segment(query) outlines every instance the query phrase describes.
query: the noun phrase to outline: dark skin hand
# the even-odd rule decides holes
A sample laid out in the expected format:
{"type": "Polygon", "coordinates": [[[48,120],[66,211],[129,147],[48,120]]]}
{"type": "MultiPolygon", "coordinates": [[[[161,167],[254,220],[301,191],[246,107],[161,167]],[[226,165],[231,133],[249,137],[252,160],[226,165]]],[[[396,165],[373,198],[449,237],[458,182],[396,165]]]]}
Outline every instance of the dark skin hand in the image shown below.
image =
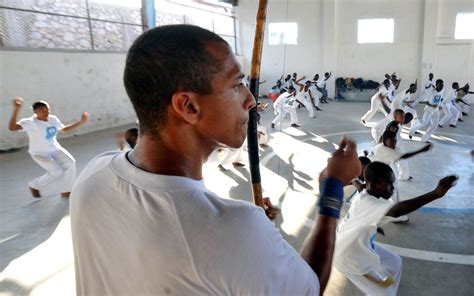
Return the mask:
{"type": "Polygon", "coordinates": [[[412,199],[400,202],[391,208],[386,215],[392,217],[397,217],[408,214],[429,203],[444,196],[456,183],[458,176],[452,175],[443,178],[439,181],[437,186],[434,190],[422,195],[412,199]]]}
{"type": "Polygon", "coordinates": [[[424,146],[424,147],[419,150],[413,152],[407,153],[401,156],[400,159],[406,159],[414,156],[420,153],[426,152],[430,150],[433,146],[433,144],[432,143],[428,143],[428,144],[424,146]]]}

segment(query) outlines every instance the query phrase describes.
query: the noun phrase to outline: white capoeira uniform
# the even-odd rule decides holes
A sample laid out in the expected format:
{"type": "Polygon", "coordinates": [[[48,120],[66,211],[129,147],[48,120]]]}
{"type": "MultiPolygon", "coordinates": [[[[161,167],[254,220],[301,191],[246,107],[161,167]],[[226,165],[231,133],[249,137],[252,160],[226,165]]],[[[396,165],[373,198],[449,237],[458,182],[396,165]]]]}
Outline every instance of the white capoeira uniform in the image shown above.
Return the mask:
{"type": "MultiPolygon", "coordinates": [[[[390,115],[376,123],[371,129],[371,134],[374,140],[375,144],[378,144],[382,135],[384,132],[387,126],[390,122],[394,120],[393,115],[390,115]]],[[[399,126],[399,130],[400,132],[400,128],[399,126]]]]}
{"type": "Polygon", "coordinates": [[[389,115],[386,117],[392,118],[393,114],[396,109],[400,109],[404,111],[406,115],[406,113],[410,113],[413,115],[413,119],[411,122],[411,127],[417,119],[417,113],[415,109],[410,107],[407,103],[411,101],[412,93],[408,92],[409,89],[406,89],[396,95],[390,106],[391,111],[389,115]]]}
{"type": "Polygon", "coordinates": [[[436,89],[432,89],[432,90],[428,97],[428,103],[433,106],[427,105],[425,106],[422,120],[413,125],[410,130],[409,135],[412,137],[417,130],[427,128],[425,133],[421,139],[424,142],[428,140],[434,132],[438,126],[439,120],[439,106],[444,95],[444,89],[438,92],[436,89]]]}
{"type": "Polygon", "coordinates": [[[439,123],[442,126],[448,122],[452,122],[452,118],[454,115],[452,109],[455,108],[452,102],[452,101],[456,99],[456,90],[452,88],[451,89],[450,88],[446,94],[446,95],[442,101],[441,106],[444,113],[444,114],[439,123]]]}
{"type": "Polygon", "coordinates": [[[34,116],[22,119],[16,123],[22,127],[21,131],[26,131],[29,138],[29,153],[32,159],[39,165],[46,170],[45,174],[29,182],[29,187],[41,191],[50,186],[54,185],[58,192],[65,193],[71,191],[76,177],[76,171],[75,160],[70,153],[59,144],[56,138],[59,131],[65,127],[57,117],[53,115],[49,115],[46,121],[38,120],[35,114],[34,116]]]}
{"type": "Polygon", "coordinates": [[[433,84],[433,82],[432,80],[428,80],[425,84],[424,89],[423,89],[421,94],[415,102],[415,104],[419,102],[425,102],[429,99],[429,95],[430,95],[433,84]]]}
{"type": "Polygon", "coordinates": [[[377,111],[381,111],[386,117],[388,114],[385,110],[382,105],[383,104],[381,99],[379,98],[382,97],[385,99],[388,95],[389,90],[383,85],[381,85],[378,91],[372,96],[371,101],[371,106],[369,110],[361,119],[361,120],[366,121],[370,120],[377,112],[377,111]]]}
{"type": "Polygon", "coordinates": [[[342,221],[338,226],[336,232],[336,240],[333,263],[335,268],[344,275],[357,287],[366,295],[396,295],[400,281],[402,269],[402,260],[400,256],[381,246],[376,243],[377,227],[380,227],[389,222],[396,221],[396,219],[391,217],[385,216],[395,203],[392,198],[388,199],[378,198],[371,195],[365,190],[352,197],[350,209],[342,221]],[[394,280],[394,284],[387,288],[381,287],[371,281],[364,276],[371,272],[375,272],[382,276],[391,276],[394,280]]]}
{"type": "Polygon", "coordinates": [[[299,120],[296,110],[296,106],[295,97],[289,93],[285,92],[278,97],[273,104],[274,112],[276,116],[272,123],[276,125],[276,124],[280,124],[287,113],[290,113],[291,120],[291,124],[298,124],[299,120]]]}
{"type": "Polygon", "coordinates": [[[390,80],[390,85],[388,89],[388,95],[387,97],[391,103],[393,101],[395,96],[394,91],[395,93],[396,88],[391,79],[390,80]]]}
{"type": "Polygon", "coordinates": [[[306,91],[303,90],[297,93],[295,97],[295,98],[305,106],[309,113],[309,117],[313,118],[315,117],[314,112],[313,106],[311,100],[311,92],[309,89],[306,91]]]}
{"type": "Polygon", "coordinates": [[[412,102],[411,99],[413,94],[411,93],[409,93],[404,95],[400,103],[400,106],[402,110],[406,113],[411,113],[413,116],[410,127],[412,127],[418,121],[417,112],[414,108],[410,107],[408,103],[411,102],[412,102]]]}

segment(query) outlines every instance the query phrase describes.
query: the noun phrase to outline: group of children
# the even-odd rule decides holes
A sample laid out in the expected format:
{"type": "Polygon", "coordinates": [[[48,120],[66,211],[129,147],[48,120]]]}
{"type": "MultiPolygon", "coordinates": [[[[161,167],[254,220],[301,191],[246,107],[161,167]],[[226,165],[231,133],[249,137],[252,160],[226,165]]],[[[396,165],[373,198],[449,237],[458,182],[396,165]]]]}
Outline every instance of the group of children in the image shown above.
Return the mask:
{"type": "Polygon", "coordinates": [[[429,74],[429,80],[422,92],[421,96],[416,99],[411,99],[417,90],[417,82],[413,83],[406,89],[396,94],[400,81],[395,74],[387,75],[383,83],[371,99],[371,108],[360,120],[365,124],[378,110],[387,116],[372,127],[371,132],[375,145],[371,154],[365,151],[365,156],[359,157],[364,171],[358,179],[353,181],[356,191],[348,200],[350,207],[343,220],[338,226],[334,262],[334,266],[364,293],[371,295],[396,295],[400,281],[402,264],[400,256],[375,243],[377,232],[384,234],[381,226],[389,222],[408,222],[407,214],[436,199],[443,197],[456,181],[458,176],[449,176],[441,179],[434,190],[412,199],[400,201],[397,189],[398,181],[407,181],[412,179],[409,173],[407,159],[420,153],[429,151],[433,145],[429,143],[414,152],[405,153],[399,144],[402,125],[411,122],[410,138],[420,129],[428,128],[421,140],[426,142],[438,126],[440,104],[446,110],[441,125],[451,119],[450,108],[456,108],[460,98],[467,107],[469,105],[461,98],[469,93],[469,84],[461,88],[454,82],[451,89],[445,92],[443,80],[439,79],[433,84],[433,74],[429,74]],[[418,102],[426,104],[422,119],[418,120],[414,107],[418,102]],[[394,165],[398,166],[398,178],[394,173],[394,165]]]}
{"type": "MultiPolygon", "coordinates": [[[[396,295],[401,276],[402,262],[400,256],[374,242],[378,231],[382,233],[381,226],[389,222],[402,222],[407,221],[406,215],[428,203],[444,196],[457,180],[457,176],[449,176],[441,179],[434,190],[412,199],[399,201],[396,186],[396,177],[391,167],[395,164],[399,167],[398,180],[410,180],[406,159],[430,149],[432,145],[428,144],[417,151],[405,153],[397,146],[400,136],[401,124],[407,123],[406,114],[411,114],[416,120],[416,113],[413,108],[411,96],[416,92],[416,82],[396,96],[391,89],[396,90],[400,83],[395,74],[386,79],[380,89],[376,93],[373,106],[377,112],[381,105],[387,117],[375,125],[371,132],[376,144],[371,154],[360,158],[363,168],[361,176],[353,182],[358,192],[351,198],[349,210],[337,228],[337,236],[334,257],[334,266],[356,285],[364,293],[374,295],[396,295]],[[382,101],[390,98],[390,107],[382,101]]],[[[66,126],[62,124],[58,118],[49,114],[50,110],[49,104],[41,100],[32,105],[34,116],[17,121],[18,115],[24,100],[15,97],[13,115],[10,120],[9,128],[13,131],[27,131],[30,141],[29,152],[32,158],[46,170],[45,174],[29,183],[30,189],[34,197],[40,197],[42,188],[56,182],[61,182],[60,188],[63,196],[68,197],[75,179],[75,160],[57,141],[56,136],[59,131],[68,132],[84,124],[88,118],[88,113],[84,112],[79,121],[66,126]]],[[[292,126],[299,127],[295,108],[298,103],[306,107],[313,118],[316,98],[312,94],[326,88],[315,75],[314,80],[299,84],[303,78],[297,79],[297,75],[293,75],[282,84],[281,93],[275,101],[274,106],[277,117],[272,123],[272,128],[281,122],[287,112],[291,114],[292,126]],[[301,86],[298,93],[294,84],[301,86]],[[316,87],[315,92],[311,91],[312,87],[316,87]]],[[[443,97],[443,81],[437,80],[434,87],[426,88],[426,105],[422,123],[433,117],[443,97]]],[[[138,140],[138,130],[133,128],[118,136],[119,148],[124,151],[124,140],[132,150],[138,140]]],[[[241,156],[243,151],[237,149],[224,151],[223,162],[232,161],[241,156]]],[[[457,88],[453,85],[457,97],[450,100],[449,104],[458,99],[458,94],[462,92],[460,98],[469,93],[469,87],[457,88]]],[[[410,131],[425,127],[418,123],[414,123],[410,131]]],[[[363,116],[363,121],[368,120],[373,116],[372,111],[363,116]]],[[[260,104],[257,108],[261,112],[267,105],[260,104]]],[[[332,75],[326,72],[324,82],[332,75]]],[[[326,96],[322,92],[317,101],[326,96]]],[[[445,116],[449,116],[449,111],[445,112],[445,116]]]]}
{"type": "Polygon", "coordinates": [[[324,78],[320,78],[319,74],[315,74],[312,80],[307,80],[303,83],[299,83],[307,77],[304,76],[299,79],[297,73],[293,73],[293,75],[288,74],[285,78],[281,77],[271,89],[268,96],[272,99],[275,117],[271,124],[272,129],[277,125],[280,125],[287,114],[290,114],[290,122],[292,127],[300,127],[299,120],[296,110],[301,107],[307,108],[310,119],[315,117],[314,110],[323,111],[320,107],[320,103],[327,103],[328,95],[326,86],[328,79],[333,75],[329,72],[325,72],[324,78]]]}
{"type": "MultiPolygon", "coordinates": [[[[465,98],[466,95],[474,93],[470,89],[469,83],[460,88],[459,82],[453,82],[451,86],[445,86],[443,79],[438,79],[433,82],[434,77],[433,72],[429,74],[428,80],[425,84],[419,97],[415,99],[413,96],[417,90],[417,82],[410,84],[409,88],[396,93],[401,81],[397,79],[395,72],[391,76],[386,73],[386,78],[375,94],[371,97],[371,106],[368,112],[361,117],[361,123],[366,124],[377,112],[381,112],[389,119],[394,110],[399,109],[403,110],[410,117],[411,123],[409,134],[410,139],[420,130],[426,130],[420,140],[424,142],[428,141],[437,128],[441,128],[448,123],[450,127],[456,127],[457,123],[463,121],[462,117],[468,115],[470,107],[469,103],[465,98]],[[425,104],[423,116],[419,120],[415,107],[418,103],[425,104]],[[444,114],[440,120],[440,107],[444,114]]],[[[379,139],[374,139],[377,143],[379,139]]]]}

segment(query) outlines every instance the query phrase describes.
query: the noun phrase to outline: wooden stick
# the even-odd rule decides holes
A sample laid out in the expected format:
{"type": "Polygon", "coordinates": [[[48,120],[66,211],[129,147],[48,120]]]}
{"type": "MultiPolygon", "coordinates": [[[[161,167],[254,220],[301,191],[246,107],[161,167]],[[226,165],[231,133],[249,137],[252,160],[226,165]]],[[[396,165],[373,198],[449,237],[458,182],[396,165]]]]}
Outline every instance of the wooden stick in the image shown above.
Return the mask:
{"type": "MultiPolygon", "coordinates": [[[[247,137],[249,158],[253,197],[254,202],[257,206],[264,207],[259,164],[259,148],[257,130],[257,108],[251,108],[249,116],[248,133],[247,137]]],[[[251,64],[251,69],[249,85],[249,89],[258,104],[260,70],[264,35],[266,16],[267,0],[259,0],[259,5],[256,18],[256,27],[255,32],[253,52],[251,64]]]]}

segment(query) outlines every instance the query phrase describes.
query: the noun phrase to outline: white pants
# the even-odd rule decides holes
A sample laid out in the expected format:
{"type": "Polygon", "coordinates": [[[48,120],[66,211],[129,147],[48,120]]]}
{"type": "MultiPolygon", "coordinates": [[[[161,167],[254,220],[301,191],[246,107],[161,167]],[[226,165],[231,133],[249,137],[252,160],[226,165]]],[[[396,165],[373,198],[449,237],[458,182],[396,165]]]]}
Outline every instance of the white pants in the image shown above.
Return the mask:
{"type": "Polygon", "coordinates": [[[46,170],[45,174],[35,179],[28,183],[30,187],[42,191],[45,187],[56,183],[57,187],[60,192],[69,192],[71,191],[75,180],[76,174],[75,160],[69,152],[63,148],[47,154],[30,154],[33,160],[39,165],[46,170]]]}
{"type": "Polygon", "coordinates": [[[462,114],[460,108],[459,109],[458,104],[454,103],[456,104],[451,104],[450,109],[453,115],[451,119],[450,124],[455,125],[456,127],[458,119],[462,116],[462,114]]]}
{"type": "Polygon", "coordinates": [[[439,109],[438,107],[434,107],[426,106],[424,110],[424,112],[422,120],[413,125],[410,130],[409,134],[413,136],[414,134],[417,130],[427,128],[425,133],[421,139],[424,142],[428,140],[437,128],[439,121],[439,109]]]}
{"type": "Polygon", "coordinates": [[[377,96],[373,96],[371,99],[371,106],[369,110],[369,111],[360,119],[364,121],[368,121],[378,112],[376,111],[381,111],[386,117],[388,114],[385,110],[382,105],[383,104],[379,97],[377,96]]]}
{"type": "Polygon", "coordinates": [[[387,288],[381,287],[368,279],[362,275],[358,275],[348,274],[344,273],[345,276],[366,295],[396,295],[399,285],[401,277],[402,267],[402,260],[400,256],[387,249],[380,246],[376,243],[375,246],[375,252],[379,255],[380,259],[380,269],[374,271],[384,275],[390,275],[394,280],[394,284],[387,288]]]}
{"type": "Polygon", "coordinates": [[[448,104],[441,104],[442,109],[444,113],[444,114],[439,123],[442,126],[448,122],[451,122],[453,115],[452,111],[452,106],[453,106],[451,102],[446,103],[448,104]]]}
{"type": "MultiPolygon", "coordinates": [[[[402,160],[396,161],[396,165],[398,170],[398,179],[404,181],[408,180],[410,176],[409,166],[408,165],[408,161],[405,159],[400,159],[402,160]]],[[[400,146],[401,143],[399,142],[395,148],[396,151],[402,155],[404,154],[404,152],[402,148],[400,146]]]]}
{"type": "Polygon", "coordinates": [[[299,101],[301,101],[308,111],[309,113],[309,117],[313,118],[315,117],[314,115],[314,111],[313,106],[311,101],[307,99],[299,99],[299,101]]]}
{"type": "Polygon", "coordinates": [[[282,120],[283,120],[287,113],[290,113],[291,120],[291,124],[298,124],[299,120],[297,114],[296,109],[290,106],[283,106],[285,107],[277,108],[275,111],[276,115],[277,114],[276,118],[272,121],[272,123],[277,125],[281,124],[282,120]]]}

